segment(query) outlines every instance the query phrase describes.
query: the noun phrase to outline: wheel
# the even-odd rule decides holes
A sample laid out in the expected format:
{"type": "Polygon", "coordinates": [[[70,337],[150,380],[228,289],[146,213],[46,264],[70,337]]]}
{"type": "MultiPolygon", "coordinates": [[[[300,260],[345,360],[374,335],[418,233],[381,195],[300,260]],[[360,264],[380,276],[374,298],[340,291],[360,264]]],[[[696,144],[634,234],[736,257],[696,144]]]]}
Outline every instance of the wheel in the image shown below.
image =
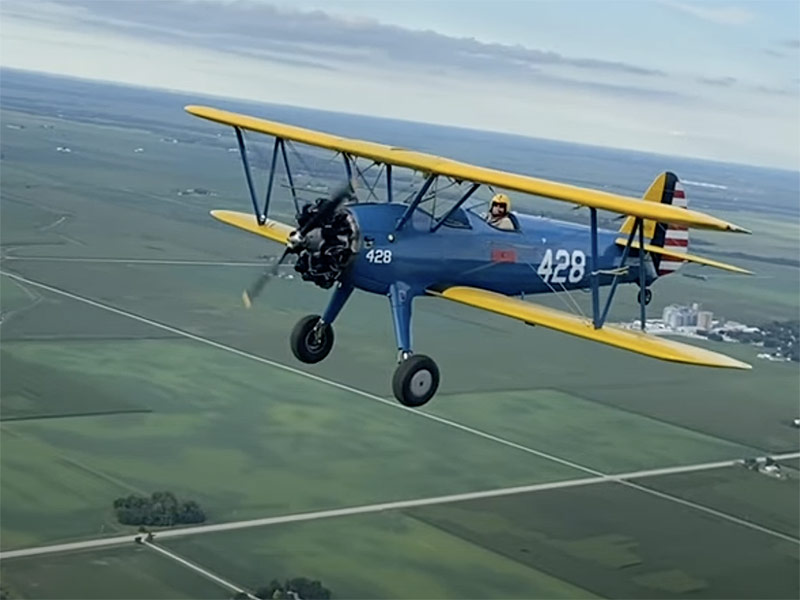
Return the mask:
{"type": "Polygon", "coordinates": [[[319,328],[320,315],[309,315],[299,320],[292,331],[290,338],[290,346],[295,357],[302,362],[311,364],[323,360],[333,348],[334,339],[333,326],[326,324],[319,328]]]}
{"type": "MultiPolygon", "coordinates": [[[[652,299],[652,292],[650,288],[645,288],[644,293],[645,291],[644,298],[644,304],[648,306],[652,299]]],[[[641,303],[642,298],[641,293],[642,295],[641,288],[637,295],[637,303],[641,303]]]]}
{"type": "Polygon", "coordinates": [[[412,355],[398,365],[393,377],[392,385],[394,394],[398,401],[405,406],[412,407],[418,407],[428,402],[434,395],[438,387],[440,378],[437,365],[431,358],[423,355],[412,355]]]}

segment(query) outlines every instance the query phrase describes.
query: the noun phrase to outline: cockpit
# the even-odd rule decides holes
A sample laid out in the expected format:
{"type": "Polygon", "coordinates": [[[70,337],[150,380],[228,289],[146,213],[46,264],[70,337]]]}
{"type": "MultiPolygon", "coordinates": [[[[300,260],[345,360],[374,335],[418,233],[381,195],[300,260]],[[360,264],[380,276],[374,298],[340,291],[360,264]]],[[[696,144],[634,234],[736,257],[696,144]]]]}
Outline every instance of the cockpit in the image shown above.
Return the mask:
{"type": "Polygon", "coordinates": [[[423,200],[417,207],[417,211],[431,219],[432,227],[440,219],[445,218],[436,228],[440,226],[457,229],[472,229],[474,221],[479,220],[496,231],[513,233],[521,231],[520,221],[516,215],[508,209],[511,205],[505,194],[496,194],[489,205],[489,210],[486,210],[486,201],[476,203],[466,208],[462,206],[442,208],[438,208],[432,200],[423,200]],[[498,204],[502,205],[505,210],[502,215],[492,214],[500,212],[494,206],[498,204]],[[504,197],[507,201],[503,202],[502,198],[498,201],[498,197],[504,197]]]}

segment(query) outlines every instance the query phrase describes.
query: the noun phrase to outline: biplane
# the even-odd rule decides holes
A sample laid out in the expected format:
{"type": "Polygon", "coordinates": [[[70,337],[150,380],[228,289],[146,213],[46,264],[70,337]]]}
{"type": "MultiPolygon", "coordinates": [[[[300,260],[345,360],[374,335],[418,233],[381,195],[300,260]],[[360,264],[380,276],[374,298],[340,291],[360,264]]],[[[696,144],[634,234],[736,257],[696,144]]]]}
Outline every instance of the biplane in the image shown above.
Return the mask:
{"type": "Polygon", "coordinates": [[[419,296],[432,296],[663,360],[709,367],[749,369],[750,365],[719,353],[646,333],[646,307],[652,298],[651,283],[688,262],[746,274],[745,269],[688,253],[689,227],[740,233],[750,232],[724,220],[688,208],[685,193],[677,177],[671,171],[660,174],[640,199],[477,166],[411,150],[338,136],[204,106],[184,107],[192,115],[234,128],[253,211],[211,210],[217,220],[284,245],[283,255],[242,296],[249,306],[288,255],[296,256],[294,268],[304,279],[333,292],[323,314],[303,317],[292,330],[289,343],[295,358],[305,363],[318,363],[330,353],[334,342],[333,323],[355,288],[388,297],[398,350],[398,363],[391,382],[394,395],[405,406],[417,407],[429,401],[439,388],[440,372],[432,358],[412,352],[412,301],[419,296]],[[589,226],[510,211],[511,227],[499,229],[467,202],[481,186],[495,193],[498,189],[572,203],[589,209],[589,226]],[[329,195],[301,205],[287,157],[287,146],[296,142],[340,155],[347,183],[329,195]],[[254,182],[244,135],[246,131],[274,138],[265,195],[261,204],[254,182]],[[638,285],[639,329],[605,323],[619,283],[638,285]],[[591,293],[591,318],[527,301],[526,296],[581,289],[591,293]],[[296,210],[296,224],[287,224],[268,217],[277,166],[281,161],[296,210]],[[358,181],[368,184],[357,162],[361,158],[381,167],[379,178],[385,181],[386,200],[358,198],[358,181]],[[395,169],[408,169],[421,175],[419,187],[400,202],[394,196],[395,169]],[[438,214],[431,208],[438,179],[459,185],[459,194],[438,214]],[[615,212],[624,220],[617,232],[598,227],[598,210],[615,212]],[[599,291],[609,288],[603,303],[599,291]]]}

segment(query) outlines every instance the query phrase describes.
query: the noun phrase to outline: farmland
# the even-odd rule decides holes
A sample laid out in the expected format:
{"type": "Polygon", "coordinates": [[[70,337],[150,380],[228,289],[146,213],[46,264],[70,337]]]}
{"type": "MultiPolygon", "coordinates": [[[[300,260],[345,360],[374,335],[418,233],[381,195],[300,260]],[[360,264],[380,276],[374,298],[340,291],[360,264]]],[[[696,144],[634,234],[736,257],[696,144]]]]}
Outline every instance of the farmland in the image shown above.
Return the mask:
{"type": "MultiPolygon", "coordinates": [[[[115,522],[111,506],[117,496],[167,489],[200,502],[212,524],[526,485],[564,482],[585,477],[797,451],[797,431],[787,423],[796,415],[800,380],[796,365],[758,360],[756,347],[708,342],[707,346],[754,364],[753,371],[738,373],[682,367],[595,345],[426,297],[415,304],[414,344],[439,362],[443,377],[440,394],[419,414],[397,408],[389,384],[396,357],[386,298],[356,294],[336,324],[337,347],[325,362],[310,367],[296,363],[285,340],[296,319],[324,308],[328,293],[295,280],[275,278],[253,309],[245,311],[238,295],[262,270],[263,257],[281,250],[216,223],[207,214],[211,208],[245,209],[241,168],[218,127],[192,121],[180,111],[187,99],[159,93],[101,88],[79,115],[68,84],[44,79],[42,85],[65,86],[61,118],[37,86],[4,87],[2,121],[24,129],[3,129],[2,190],[0,305],[1,551],[135,533],[115,522]],[[126,94],[139,97],[137,118],[128,117],[126,94]],[[188,188],[212,190],[214,195],[178,195],[188,188]]],[[[251,590],[273,578],[318,577],[340,597],[793,597],[798,593],[798,546],[780,536],[797,538],[797,461],[785,464],[786,479],[775,479],[739,467],[634,480],[649,490],[745,520],[763,531],[636,488],[610,483],[192,536],[164,541],[165,547],[251,590]]],[[[16,597],[139,597],[230,597],[229,593],[190,570],[133,545],[2,560],[2,583],[16,597]]],[[[714,236],[712,250],[739,251],[756,258],[735,261],[758,275],[737,279],[711,273],[705,282],[679,276],[657,283],[652,309],[696,299],[719,314],[750,324],[797,315],[800,269],[763,260],[799,253],[785,214],[715,211],[755,230],[751,238],[714,236]]],[[[611,319],[624,319],[634,312],[635,290],[622,290],[611,319]]],[[[276,199],[276,214],[292,219],[289,196],[284,188],[276,199]]],[[[541,300],[563,308],[562,298],[541,300]]]]}

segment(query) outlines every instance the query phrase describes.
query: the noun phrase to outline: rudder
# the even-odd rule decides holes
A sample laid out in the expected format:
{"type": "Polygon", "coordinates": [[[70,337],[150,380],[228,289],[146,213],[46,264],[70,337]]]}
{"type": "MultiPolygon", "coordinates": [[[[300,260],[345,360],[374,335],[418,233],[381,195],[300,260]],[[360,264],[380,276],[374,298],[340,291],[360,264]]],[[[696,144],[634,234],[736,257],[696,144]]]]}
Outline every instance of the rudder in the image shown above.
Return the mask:
{"type": "MultiPolygon", "coordinates": [[[[644,220],[644,236],[653,246],[666,247],[671,251],[684,254],[688,252],[688,227],[679,225],[657,222],[650,220],[644,220]]],[[[643,201],[659,202],[683,208],[688,208],[685,191],[677,176],[671,172],[665,172],[657,176],[643,197],[643,201]]],[[[671,257],[666,257],[653,253],[652,256],[657,274],[661,276],[669,274],[675,271],[683,265],[685,261],[678,260],[671,257]]],[[[630,234],[636,219],[628,216],[621,227],[620,233],[630,234]]]]}

